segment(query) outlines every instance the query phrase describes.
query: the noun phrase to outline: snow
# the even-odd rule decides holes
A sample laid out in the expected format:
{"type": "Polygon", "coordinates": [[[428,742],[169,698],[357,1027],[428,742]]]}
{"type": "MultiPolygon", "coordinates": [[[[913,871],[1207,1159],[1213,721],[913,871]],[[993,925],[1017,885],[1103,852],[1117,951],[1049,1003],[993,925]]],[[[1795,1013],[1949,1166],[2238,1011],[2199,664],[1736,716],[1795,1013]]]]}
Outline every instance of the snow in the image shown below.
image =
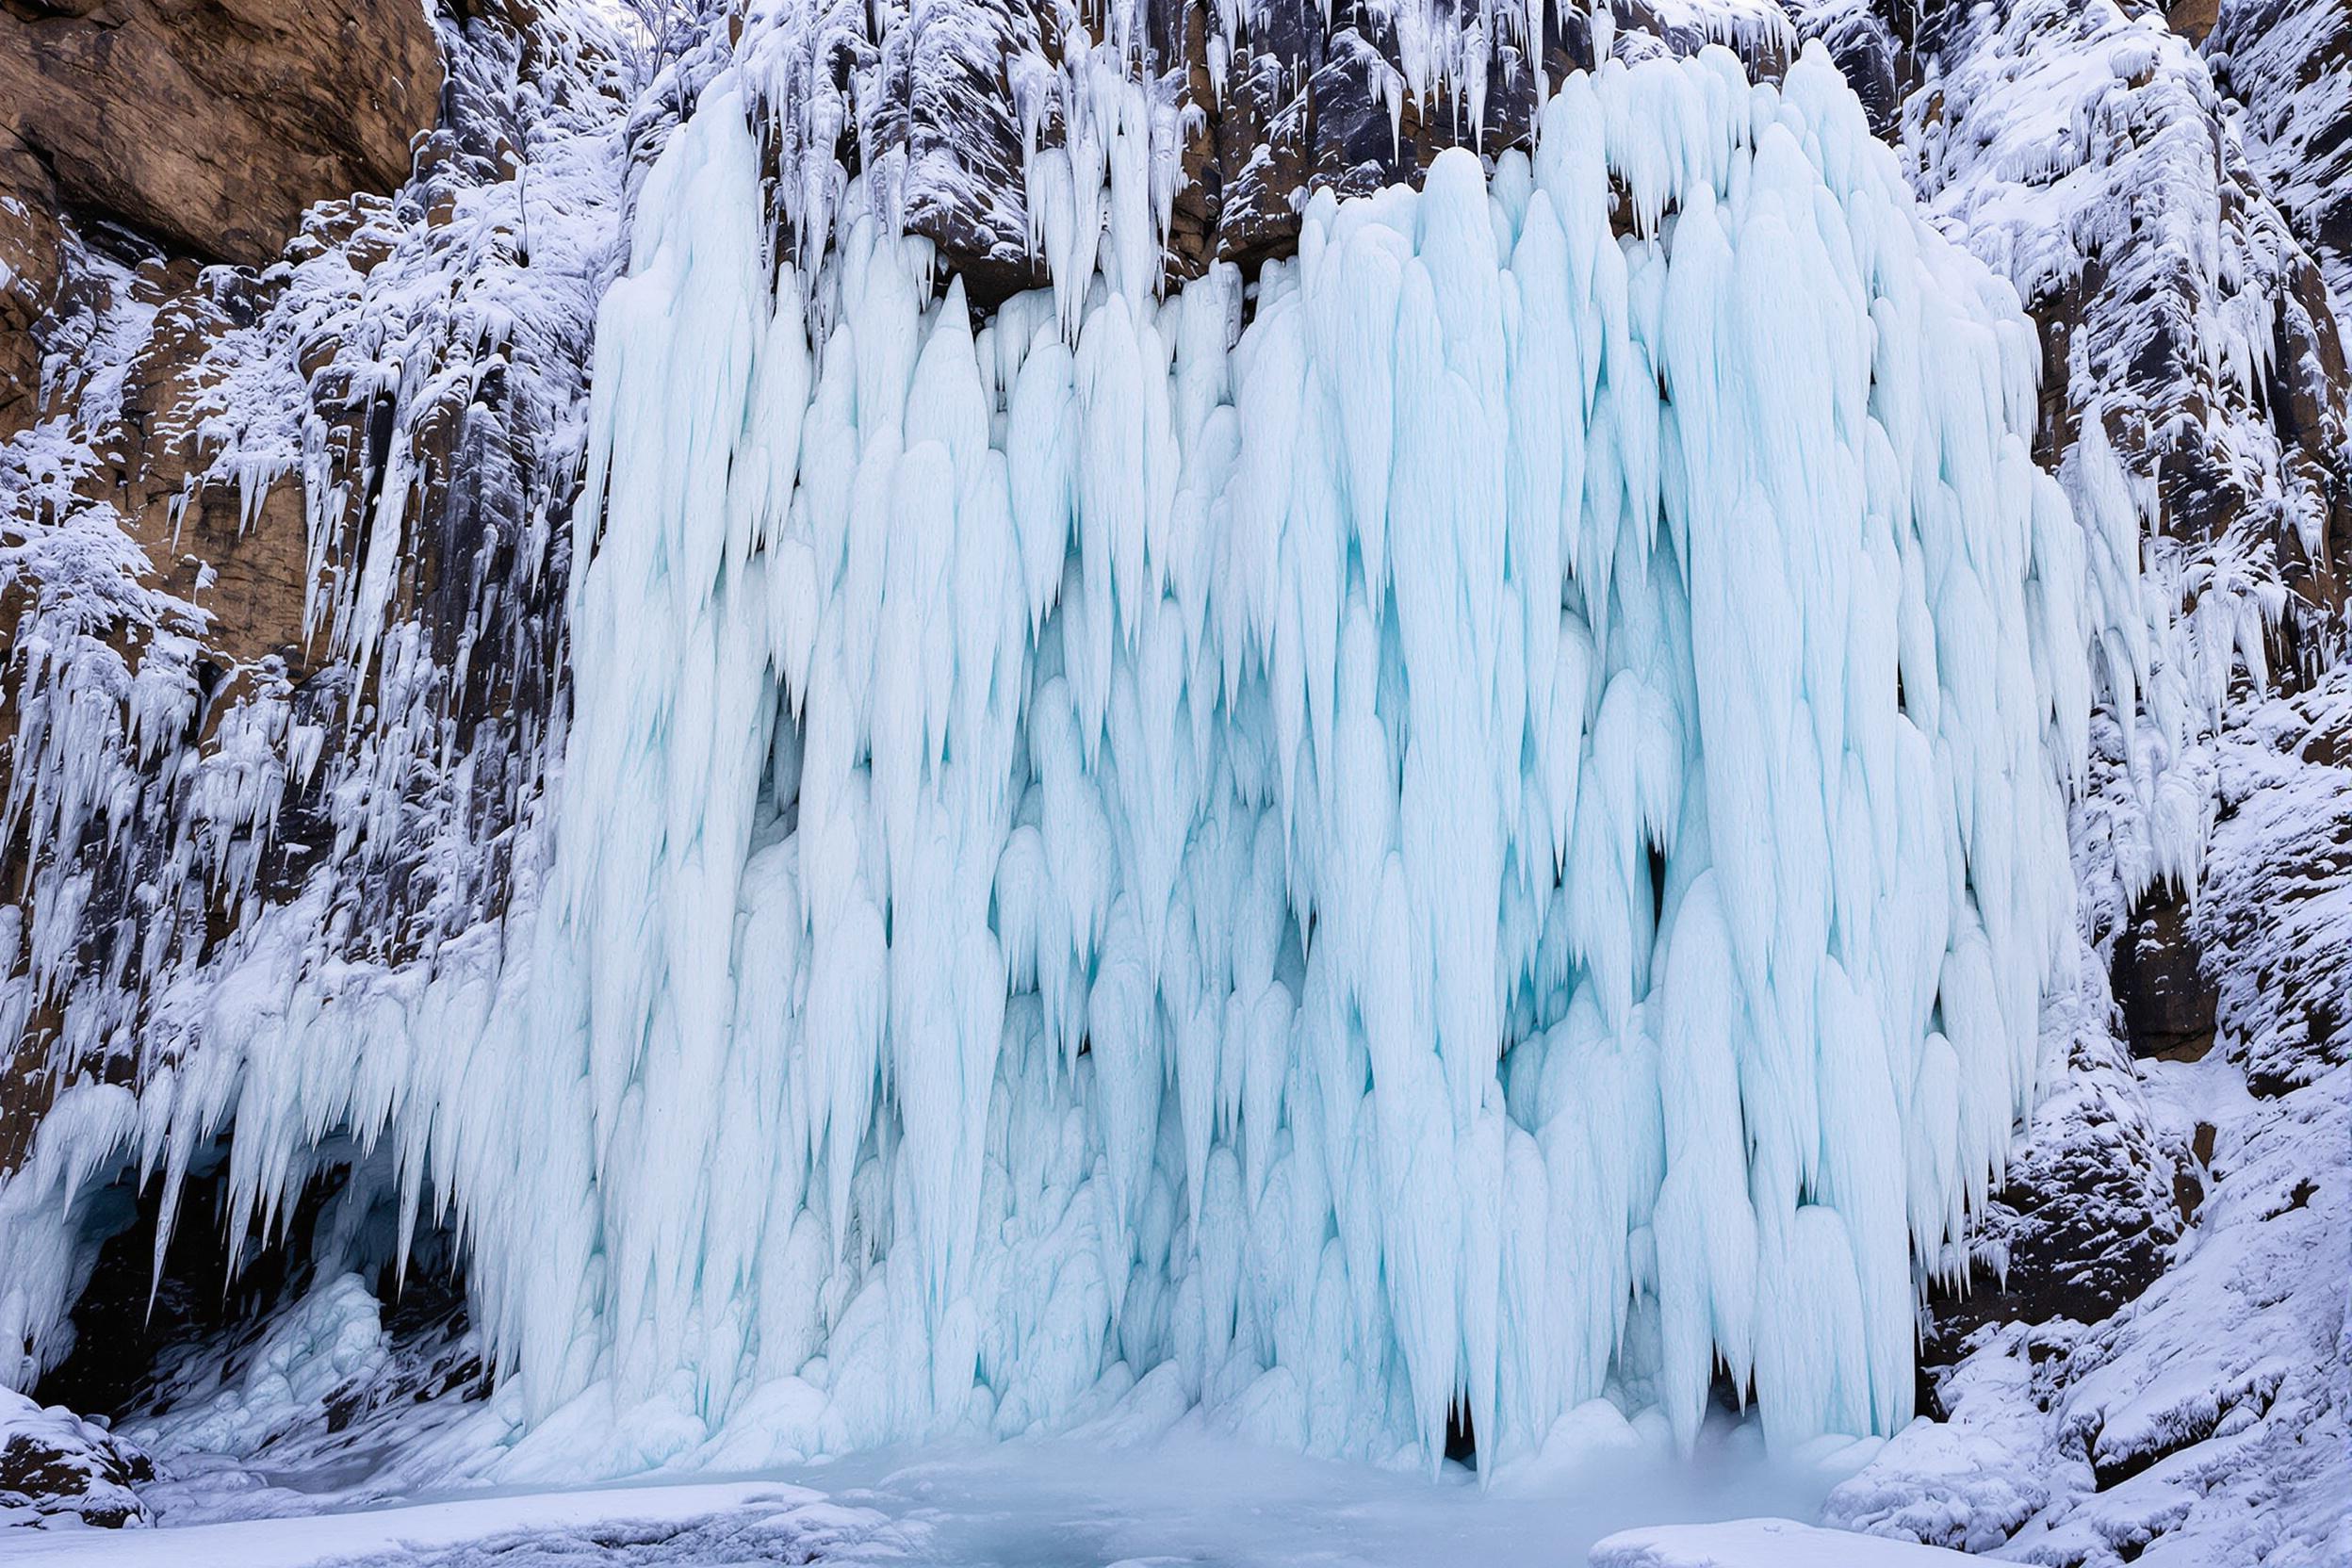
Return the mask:
{"type": "Polygon", "coordinates": [[[1782,1520],[1763,1519],[1707,1525],[1653,1527],[1624,1532],[1598,1543],[1591,1557],[1592,1568],[1924,1568],[1968,1561],[1965,1556],[1937,1548],[1898,1544],[1782,1520]]]}
{"type": "Polygon", "coordinates": [[[2261,168],[2274,195],[2326,273],[2340,321],[2352,321],[2352,234],[2346,234],[2346,176],[2352,173],[2352,153],[2340,129],[2352,115],[2352,26],[2339,9],[2278,0],[2230,0],[2218,8],[2213,31],[2202,43],[2218,79],[2244,107],[2249,155],[2261,168]]]}
{"type": "Polygon", "coordinates": [[[470,1564],[489,1560],[509,1564],[596,1557],[618,1562],[808,1561],[888,1560],[902,1554],[885,1548],[904,1536],[872,1511],[841,1507],[805,1488],[767,1482],[727,1482],[467,1498],[286,1521],[239,1522],[163,1529],[44,1531],[16,1534],[0,1550],[8,1561],[33,1568],[75,1568],[86,1563],[116,1568],[184,1568],[235,1564],[238,1568],[304,1568],[329,1563],[470,1564]]]}
{"type": "Polygon", "coordinates": [[[59,1406],[41,1406],[13,1391],[0,1390],[0,1530],[60,1519],[102,1526],[145,1523],[151,1511],[133,1488],[152,1474],[145,1455],[104,1428],[59,1406]]]}
{"type": "MultiPolygon", "coordinates": [[[[2344,1244],[2344,1072],[2297,1093],[2281,1116],[2247,1102],[2223,1117],[2217,1183],[2172,1267],[2147,1294],[2102,1325],[2010,1326],[1991,1332],[1942,1386],[1950,1424],[1917,1423],[1828,1501],[1828,1522],[1901,1538],[1933,1540],[2025,1560],[2324,1563],[2341,1560],[2346,1488],[2352,1475],[2335,1379],[2349,1256],[2344,1244]]],[[[2214,1061],[2176,1076],[2203,1080],[2199,1097],[2232,1082],[2229,1069],[2214,1061]]]]}
{"type": "Polygon", "coordinates": [[[1271,1451],[1214,1431],[1196,1414],[1177,1430],[1129,1446],[1098,1429],[1063,1440],[887,1449],[783,1471],[757,1481],[694,1482],[573,1493],[522,1492],[354,1509],[356,1494],[322,1494],[308,1517],[191,1525],[202,1511],[165,1512],[165,1527],[104,1537],[89,1531],[25,1533],[0,1545],[40,1563],[178,1561],[273,1564],[361,1559],[388,1564],[700,1563],[745,1561],[905,1562],[915,1568],[1027,1568],[1200,1560],[1242,1568],[1407,1568],[1434,1561],[1470,1561],[1503,1568],[1580,1562],[1596,1540],[1631,1525],[1706,1521],[1762,1512],[1813,1513],[1825,1490],[1865,1460],[1877,1445],[1825,1445],[1802,1456],[1767,1456],[1757,1424],[1714,1415],[1688,1460],[1676,1460],[1665,1423],[1592,1413],[1483,1492],[1465,1470],[1449,1464],[1435,1479],[1271,1451]]]}

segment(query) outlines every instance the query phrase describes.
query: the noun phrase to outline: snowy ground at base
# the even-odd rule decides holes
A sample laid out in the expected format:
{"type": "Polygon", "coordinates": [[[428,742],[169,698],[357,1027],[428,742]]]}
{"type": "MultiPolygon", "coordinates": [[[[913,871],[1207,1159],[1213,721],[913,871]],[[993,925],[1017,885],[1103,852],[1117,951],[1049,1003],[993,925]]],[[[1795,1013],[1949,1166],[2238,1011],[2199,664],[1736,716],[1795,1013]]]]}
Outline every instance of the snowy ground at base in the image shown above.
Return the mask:
{"type": "Polygon", "coordinates": [[[1937,1564],[1959,1564],[1969,1560],[1965,1555],[1935,1547],[1903,1544],[1778,1519],[1757,1519],[1699,1525],[1658,1527],[1623,1532],[1597,1544],[1591,1555],[1592,1568],[1934,1568],[1937,1564]]]}
{"type": "MultiPolygon", "coordinates": [[[[1631,1425],[1560,1432],[1543,1453],[1503,1469],[1483,1492],[1469,1472],[1449,1464],[1434,1482],[1422,1474],[1315,1461],[1195,1433],[1126,1448],[1063,1441],[876,1453],[797,1469],[766,1480],[473,1497],[365,1511],[119,1532],[56,1529],[0,1537],[0,1562],[10,1568],[297,1568],[364,1561],[412,1568],[583,1568],[589,1564],[906,1563],[911,1568],[1090,1568],[1144,1563],[1217,1563],[1223,1568],[1420,1568],[1446,1562],[1509,1568],[1581,1564],[1599,1538],[1630,1528],[1774,1514],[1816,1515],[1827,1490],[1877,1448],[1874,1443],[1821,1447],[1800,1459],[1766,1458],[1756,1426],[1718,1417],[1689,1462],[1662,1462],[1650,1435],[1631,1425]]],[[[1880,1555],[1822,1560],[1825,1563],[1905,1562],[1904,1548],[1832,1533],[1833,1544],[1880,1555]]],[[[1721,1558],[1727,1564],[1792,1562],[1787,1555],[1721,1558]]],[[[1768,1532],[1756,1537],[1777,1551],[1784,1543],[1768,1532]]]]}
{"type": "Polygon", "coordinates": [[[793,1473],[793,1479],[825,1489],[838,1500],[924,1527],[919,1561],[943,1568],[1089,1568],[1135,1562],[1214,1563],[1223,1568],[1414,1568],[1447,1563],[1512,1568],[1580,1564],[1599,1538],[1635,1526],[1725,1519],[1766,1512],[1816,1515],[1827,1488],[1876,1444],[1806,1462],[1768,1461],[1753,1427],[1725,1425],[1713,1430],[1688,1464],[1663,1460],[1647,1446],[1557,1451],[1505,1468],[1483,1493],[1467,1471],[1449,1465],[1434,1483],[1420,1474],[1322,1462],[1207,1438],[1178,1437],[1149,1446],[1105,1450],[1070,1443],[1005,1445],[954,1453],[866,1456],[793,1473]]]}
{"type": "Polygon", "coordinates": [[[730,1482],[473,1497],[346,1513],[120,1531],[79,1528],[15,1532],[0,1540],[0,1560],[20,1568],[306,1568],[316,1564],[400,1563],[411,1568],[495,1562],[501,1568],[533,1568],[540,1563],[719,1564],[903,1560],[909,1532],[869,1511],[838,1506],[811,1490],[776,1483],[730,1482]]]}

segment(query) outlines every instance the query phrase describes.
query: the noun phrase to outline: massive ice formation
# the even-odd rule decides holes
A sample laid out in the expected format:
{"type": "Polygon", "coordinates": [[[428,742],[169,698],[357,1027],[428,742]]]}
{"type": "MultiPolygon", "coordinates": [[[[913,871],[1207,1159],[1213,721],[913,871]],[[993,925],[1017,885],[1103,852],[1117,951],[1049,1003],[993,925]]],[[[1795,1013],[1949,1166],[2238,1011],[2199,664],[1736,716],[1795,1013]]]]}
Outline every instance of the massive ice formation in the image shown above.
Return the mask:
{"type": "Polygon", "coordinates": [[[2011,291],[1920,221],[1892,158],[1818,49],[1770,87],[1720,51],[1571,78],[1545,108],[1534,156],[1441,155],[1422,189],[1308,204],[1299,253],[1249,283],[1224,268],[1162,300],[1148,115],[1108,118],[1095,191],[1044,207],[1054,290],[1015,298],[976,330],[959,284],[935,299],[928,250],[858,218],[814,270],[776,257],[746,91],[721,77],[644,186],[629,272],[604,305],[572,608],[575,706],[547,871],[495,941],[452,944],[432,982],[367,984],[268,949],[209,1007],[208,1076],[65,1099],[42,1135],[167,1166],[233,1113],[237,1195],[268,1214],[322,1135],[348,1133],[405,1201],[453,1210],[480,1321],[529,1421],[578,1430],[597,1411],[632,1410],[613,1468],[687,1454],[835,1450],[947,1429],[1015,1433],[1128,1408],[1202,1406],[1258,1435],[1334,1454],[1438,1453],[1452,1415],[1505,1458],[1599,1394],[1660,1404],[1687,1441],[1719,1367],[1754,1394],[1774,1438],[1894,1429],[1909,1417],[1915,1291],[1952,1252],[2033,1090],[2038,1003],[2076,953],[2064,818],[2097,679],[2127,697],[2134,671],[2094,652],[2102,605],[2136,614],[2130,560],[2094,548],[2028,453],[2039,350],[2011,291]]]}

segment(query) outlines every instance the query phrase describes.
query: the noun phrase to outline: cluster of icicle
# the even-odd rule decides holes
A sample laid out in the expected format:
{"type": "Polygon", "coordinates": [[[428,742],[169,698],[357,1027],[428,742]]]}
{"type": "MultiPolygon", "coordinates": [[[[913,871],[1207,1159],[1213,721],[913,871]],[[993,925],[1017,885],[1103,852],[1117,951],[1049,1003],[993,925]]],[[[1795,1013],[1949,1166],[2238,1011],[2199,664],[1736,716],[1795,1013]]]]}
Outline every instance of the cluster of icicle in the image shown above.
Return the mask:
{"type": "Polygon", "coordinates": [[[2033,1091],[2039,1003],[2077,953],[2064,821],[2094,697],[2082,533],[2028,454],[2039,351],[2012,291],[1922,224],[1892,158],[1818,48],[1772,87],[1717,50],[1571,78],[1545,108],[1534,155],[1442,155],[1422,189],[1307,204],[1298,255],[1245,283],[1225,267],[1161,300],[1146,159],[1108,149],[1107,237],[1047,237],[1086,263],[975,328],[958,285],[934,298],[929,252],[860,218],[815,272],[775,260],[746,92],[722,75],[643,187],[629,272],[604,303],[572,607],[575,707],[546,883],[520,890],[502,942],[449,948],[431,984],[367,986],[289,957],[213,997],[205,1079],[69,1109],[161,1165],[235,1108],[237,1199],[267,1215],[322,1136],[349,1134],[415,1212],[427,1192],[455,1212],[478,1318],[525,1422],[611,1470],[693,1457],[739,1464],[944,1431],[1020,1434],[1122,1410],[1204,1408],[1256,1436],[1329,1454],[1436,1457],[1459,1410],[1489,1462],[1529,1451],[1584,1400],[1660,1407],[1688,1442],[1719,1366],[1754,1394],[1773,1440],[1896,1429],[1911,1415],[1915,1292],[1950,1259],[2033,1091]]]}
{"type": "MultiPolygon", "coordinates": [[[[808,269],[863,215],[892,230],[922,205],[953,212],[966,237],[992,235],[1001,246],[1025,231],[1034,255],[1045,230],[1091,245],[1084,210],[1102,193],[1112,151],[1150,165],[1126,185],[1148,186],[1165,235],[1199,116],[1265,74],[1281,78],[1303,106],[1307,76],[1319,69],[1358,70],[1399,139],[1407,108],[1471,148],[1493,148],[1489,93],[1499,87],[1514,104],[1550,96],[1544,63],[1573,14],[1582,12],[1599,59],[1622,38],[1631,53],[1689,52],[1714,41],[1753,58],[1793,54],[1796,34],[1778,0],[1643,0],[1640,31],[1618,33],[1608,6],[1544,0],[1371,0],[1304,14],[1260,0],[1215,0],[1196,8],[1154,8],[1144,0],[1056,1],[1034,6],[989,0],[926,6],[846,0],[746,0],[732,24],[732,51],[777,171],[771,198],[808,269]],[[1018,167],[999,171],[987,145],[1001,125],[1018,137],[1018,167]],[[1073,203],[1082,210],[1074,223],[1054,209],[1073,203]],[[856,147],[857,176],[841,154],[856,147]],[[1197,14],[1198,41],[1183,42],[1197,14]]],[[[1065,254],[1043,255],[1058,275],[1077,277],[1065,254]]]]}

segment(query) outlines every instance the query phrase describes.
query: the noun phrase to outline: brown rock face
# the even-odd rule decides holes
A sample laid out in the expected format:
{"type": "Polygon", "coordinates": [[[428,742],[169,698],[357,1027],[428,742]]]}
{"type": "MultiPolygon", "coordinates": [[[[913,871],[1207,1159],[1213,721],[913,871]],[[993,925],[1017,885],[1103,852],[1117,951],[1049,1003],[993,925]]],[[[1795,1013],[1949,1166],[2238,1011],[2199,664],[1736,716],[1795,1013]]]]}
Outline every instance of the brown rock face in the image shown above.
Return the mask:
{"type": "Polygon", "coordinates": [[[0,0],[0,174],[28,155],[45,168],[65,208],[119,221],[199,258],[259,265],[272,259],[311,203],[361,190],[389,190],[409,173],[411,137],[433,122],[443,75],[434,36],[421,0],[335,0],[322,4],[263,0],[0,0]]]}
{"type": "Polygon", "coordinates": [[[62,240],[46,170],[31,152],[0,137],[0,438],[33,422],[40,395],[48,326],[72,314],[63,297],[66,284],[62,240]]]}

